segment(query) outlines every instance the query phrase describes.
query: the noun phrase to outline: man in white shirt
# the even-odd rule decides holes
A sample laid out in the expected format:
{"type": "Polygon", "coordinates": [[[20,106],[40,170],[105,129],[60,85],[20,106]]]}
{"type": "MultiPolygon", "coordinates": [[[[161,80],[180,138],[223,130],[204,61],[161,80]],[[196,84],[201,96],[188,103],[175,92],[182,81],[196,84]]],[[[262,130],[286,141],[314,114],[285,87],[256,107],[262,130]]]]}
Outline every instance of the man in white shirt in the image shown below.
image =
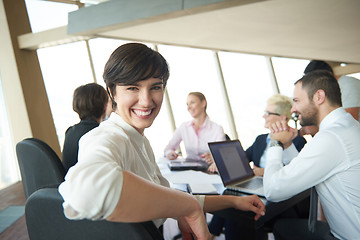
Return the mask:
{"type": "Polygon", "coordinates": [[[293,112],[298,113],[301,126],[314,125],[319,126],[319,131],[315,136],[288,165],[283,166],[282,161],[283,150],[291,144],[291,140],[297,135],[297,131],[291,128],[284,122],[277,122],[271,126],[271,144],[267,154],[267,162],[264,177],[264,188],[267,199],[274,201],[279,201],[287,199],[305,190],[315,186],[327,220],[328,225],[324,222],[318,222],[314,233],[310,232],[307,227],[306,220],[281,220],[275,224],[274,233],[276,239],[320,239],[329,239],[335,237],[339,239],[360,239],[360,128],[360,124],[349,114],[342,107],[340,88],[336,79],[327,71],[315,71],[307,74],[295,83],[293,112]]]}

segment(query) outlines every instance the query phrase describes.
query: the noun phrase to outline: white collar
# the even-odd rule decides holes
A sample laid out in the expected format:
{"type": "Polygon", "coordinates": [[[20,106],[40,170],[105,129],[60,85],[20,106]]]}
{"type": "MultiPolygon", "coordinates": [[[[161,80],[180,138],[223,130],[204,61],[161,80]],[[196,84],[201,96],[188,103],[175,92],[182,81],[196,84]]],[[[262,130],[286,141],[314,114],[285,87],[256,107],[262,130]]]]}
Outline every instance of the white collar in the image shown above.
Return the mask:
{"type": "Polygon", "coordinates": [[[346,113],[345,109],[342,107],[340,107],[330,112],[321,122],[319,127],[319,131],[322,130],[326,129],[329,126],[339,118],[345,115],[346,113]]]}
{"type": "Polygon", "coordinates": [[[135,142],[143,142],[145,137],[141,134],[133,127],[124,120],[123,121],[122,117],[117,114],[113,112],[110,116],[108,120],[105,121],[110,121],[114,123],[116,125],[124,130],[124,131],[130,138],[135,140],[135,142]]]}

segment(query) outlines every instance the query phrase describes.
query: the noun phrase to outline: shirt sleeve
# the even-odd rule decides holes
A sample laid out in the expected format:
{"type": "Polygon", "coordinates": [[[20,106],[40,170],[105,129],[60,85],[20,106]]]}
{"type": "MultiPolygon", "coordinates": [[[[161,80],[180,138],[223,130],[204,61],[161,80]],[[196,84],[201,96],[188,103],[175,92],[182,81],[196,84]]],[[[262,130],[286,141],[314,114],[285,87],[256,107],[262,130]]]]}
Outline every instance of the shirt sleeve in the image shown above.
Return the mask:
{"type": "Polygon", "coordinates": [[[221,126],[217,124],[216,123],[214,130],[215,141],[225,141],[225,134],[222,126],[221,126]]]}
{"type": "Polygon", "coordinates": [[[294,144],[291,144],[288,148],[284,150],[283,155],[283,163],[284,165],[288,165],[294,157],[295,158],[298,154],[299,153],[294,144]]]}
{"type": "Polygon", "coordinates": [[[120,198],[121,191],[123,186],[123,176],[121,164],[113,160],[119,158],[116,148],[109,146],[109,143],[104,143],[104,139],[99,138],[92,141],[84,143],[80,140],[79,155],[79,160],[77,164],[70,169],[65,178],[65,180],[59,187],[59,192],[62,196],[64,200],[63,204],[65,216],[70,219],[91,219],[95,220],[102,219],[106,219],[114,210],[120,198]]]}
{"type": "Polygon", "coordinates": [[[340,141],[330,133],[327,132],[318,133],[303,149],[288,165],[283,166],[282,159],[284,152],[281,147],[270,147],[267,152],[267,161],[264,176],[264,190],[266,198],[271,201],[281,201],[289,198],[305,190],[322,182],[337,172],[342,170],[339,166],[345,153],[341,146],[340,141]]]}

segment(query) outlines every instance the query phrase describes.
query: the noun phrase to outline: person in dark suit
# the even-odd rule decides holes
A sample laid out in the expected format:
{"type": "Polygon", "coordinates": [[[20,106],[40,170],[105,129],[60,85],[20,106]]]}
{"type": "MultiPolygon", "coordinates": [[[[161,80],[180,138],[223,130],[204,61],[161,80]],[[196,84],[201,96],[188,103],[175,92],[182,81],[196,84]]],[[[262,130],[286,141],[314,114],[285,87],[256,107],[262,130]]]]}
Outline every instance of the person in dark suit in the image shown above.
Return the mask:
{"type": "MultiPolygon", "coordinates": [[[[291,114],[292,100],[288,97],[280,94],[276,94],[268,99],[265,111],[263,117],[265,119],[265,123],[264,127],[268,129],[273,122],[285,120],[288,121],[291,119],[291,114]]],[[[252,146],[251,146],[246,150],[246,154],[249,160],[249,162],[253,162],[254,166],[253,165],[254,174],[258,176],[263,176],[264,172],[264,168],[266,163],[266,151],[268,147],[270,140],[269,134],[260,134],[255,140],[252,146]]],[[[283,160],[283,164],[286,165],[294,158],[303,147],[306,143],[306,141],[303,137],[299,135],[293,140],[293,144],[287,151],[284,155],[283,160]]]]}
{"type": "MultiPolygon", "coordinates": [[[[265,121],[264,127],[268,129],[272,124],[278,121],[291,121],[291,115],[292,101],[289,97],[279,94],[275,94],[267,100],[267,104],[264,113],[263,117],[265,121]]],[[[246,150],[246,154],[249,161],[253,163],[253,170],[255,175],[259,176],[263,176],[266,162],[266,152],[269,147],[270,141],[270,134],[262,134],[257,137],[252,145],[246,150]]],[[[231,221],[215,216],[214,216],[209,225],[210,233],[214,236],[218,236],[223,231],[223,227],[225,227],[225,235],[226,239],[246,239],[242,230],[235,221],[231,221]]],[[[293,141],[293,143],[284,151],[283,158],[283,164],[286,165],[293,159],[304,146],[306,144],[306,140],[302,136],[298,135],[293,141]]],[[[284,217],[298,217],[305,218],[308,216],[309,204],[309,199],[305,199],[304,201],[284,212],[279,218],[284,217]]],[[[258,233],[260,236],[265,234],[258,233]]],[[[273,223],[269,223],[271,226],[273,223]]],[[[257,238],[261,240],[261,237],[257,238]]]]}
{"type": "Polygon", "coordinates": [[[62,154],[62,162],[65,168],[66,172],[74,165],[78,162],[78,143],[80,138],[86,133],[99,125],[110,113],[112,109],[108,103],[110,103],[108,95],[105,89],[101,85],[94,83],[88,83],[90,84],[82,85],[75,89],[73,96],[73,110],[78,114],[81,121],[78,123],[68,128],[65,133],[65,137],[63,149],[62,154]]]}

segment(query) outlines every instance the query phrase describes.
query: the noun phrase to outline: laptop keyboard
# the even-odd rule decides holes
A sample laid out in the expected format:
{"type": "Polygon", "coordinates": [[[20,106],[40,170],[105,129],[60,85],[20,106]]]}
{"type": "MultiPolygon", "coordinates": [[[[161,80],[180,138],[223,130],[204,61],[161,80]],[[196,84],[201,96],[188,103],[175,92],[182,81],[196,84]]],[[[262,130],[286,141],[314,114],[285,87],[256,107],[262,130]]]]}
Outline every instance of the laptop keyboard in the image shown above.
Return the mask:
{"type": "Polygon", "coordinates": [[[228,188],[224,190],[222,194],[225,195],[241,196],[248,196],[249,194],[244,193],[234,189],[228,188]]]}
{"type": "Polygon", "coordinates": [[[249,189],[254,190],[262,187],[263,185],[263,179],[261,178],[254,178],[251,180],[237,185],[235,186],[249,189]]]}

